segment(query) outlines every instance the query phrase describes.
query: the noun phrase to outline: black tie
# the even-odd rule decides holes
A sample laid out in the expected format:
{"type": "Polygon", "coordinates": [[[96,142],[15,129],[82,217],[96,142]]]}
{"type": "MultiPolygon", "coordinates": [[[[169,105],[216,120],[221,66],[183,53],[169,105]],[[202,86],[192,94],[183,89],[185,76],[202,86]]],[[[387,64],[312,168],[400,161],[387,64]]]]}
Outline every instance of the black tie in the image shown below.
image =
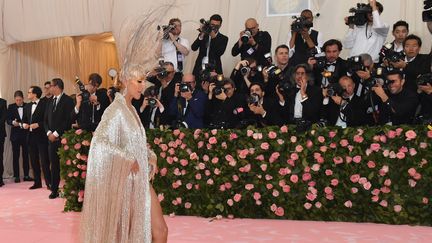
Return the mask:
{"type": "Polygon", "coordinates": [[[31,102],[33,105],[37,105],[37,103],[35,102],[31,102]]]}
{"type": "Polygon", "coordinates": [[[57,104],[56,100],[57,102],[57,97],[54,97],[53,102],[53,113],[56,109],[56,102],[57,104]]]}
{"type": "MultiPolygon", "coordinates": [[[[183,58],[182,54],[177,48],[176,46],[177,63],[177,68],[179,72],[182,72],[183,70],[183,58]]],[[[176,41],[178,42],[180,38],[179,39],[178,37],[176,41]]]]}

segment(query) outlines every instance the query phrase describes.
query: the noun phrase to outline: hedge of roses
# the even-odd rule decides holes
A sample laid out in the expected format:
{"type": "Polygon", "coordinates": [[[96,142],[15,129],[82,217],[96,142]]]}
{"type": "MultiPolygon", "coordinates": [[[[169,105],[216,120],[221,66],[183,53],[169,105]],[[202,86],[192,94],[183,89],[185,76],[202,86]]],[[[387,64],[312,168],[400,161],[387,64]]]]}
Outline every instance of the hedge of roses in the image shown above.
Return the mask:
{"type": "MultiPolygon", "coordinates": [[[[338,221],[373,222],[393,224],[409,224],[432,225],[432,209],[430,201],[432,197],[432,168],[430,164],[432,160],[431,145],[432,131],[428,131],[426,127],[385,127],[345,129],[331,128],[315,128],[303,134],[296,134],[294,127],[283,126],[260,129],[236,130],[176,130],[172,131],[148,130],[148,141],[159,156],[158,164],[159,170],[153,183],[165,214],[192,215],[208,217],[238,217],[338,221]]],[[[90,134],[77,131],[66,132],[63,142],[64,147],[60,150],[62,161],[62,174],[65,181],[64,194],[67,200],[64,211],[79,211],[82,206],[86,163],[90,134]]]]}

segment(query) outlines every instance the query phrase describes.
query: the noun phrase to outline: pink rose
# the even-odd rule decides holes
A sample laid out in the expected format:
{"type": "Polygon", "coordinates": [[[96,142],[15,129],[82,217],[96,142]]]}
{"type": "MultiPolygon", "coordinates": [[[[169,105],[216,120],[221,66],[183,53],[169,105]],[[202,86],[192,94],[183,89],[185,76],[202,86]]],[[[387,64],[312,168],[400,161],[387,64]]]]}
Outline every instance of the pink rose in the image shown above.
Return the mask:
{"type": "Polygon", "coordinates": [[[266,180],[269,181],[273,179],[273,176],[269,175],[270,174],[266,174],[265,177],[266,180]]]}
{"type": "Polygon", "coordinates": [[[160,170],[160,174],[161,176],[165,176],[167,173],[167,168],[163,167],[165,168],[163,168],[160,170]]]}
{"type": "MultiPolygon", "coordinates": [[[[187,166],[188,165],[188,161],[186,159],[182,159],[181,158],[180,163],[182,166],[187,166]]],[[[202,163],[199,164],[202,165],[198,167],[201,169],[201,170],[205,168],[205,165],[202,163]],[[204,168],[201,168],[202,167],[204,168]]]]}
{"type": "Polygon", "coordinates": [[[320,170],[320,165],[318,164],[313,164],[311,169],[316,172],[320,170]]]}
{"type": "Polygon", "coordinates": [[[294,174],[295,175],[291,175],[290,177],[290,181],[293,183],[297,183],[298,181],[298,176],[294,174]]]}
{"type": "Polygon", "coordinates": [[[351,176],[350,179],[353,183],[357,183],[359,181],[360,177],[360,175],[359,174],[355,174],[351,176]]]}
{"type": "Polygon", "coordinates": [[[255,200],[259,200],[261,198],[261,194],[259,192],[255,192],[253,195],[253,197],[255,200]]]}
{"type": "Polygon", "coordinates": [[[333,186],[337,186],[339,182],[338,179],[332,179],[331,182],[332,187],[333,186]]]}
{"type": "Polygon", "coordinates": [[[370,145],[370,149],[376,152],[380,150],[379,149],[381,148],[381,145],[378,143],[373,143],[370,145]]]}
{"type": "Polygon", "coordinates": [[[344,139],[340,140],[340,142],[339,142],[342,147],[344,147],[348,146],[349,142],[347,141],[349,140],[344,139]]]}
{"type": "Polygon", "coordinates": [[[347,155],[345,159],[347,164],[351,163],[353,159],[352,157],[348,156],[347,155]]]}
{"type": "Polygon", "coordinates": [[[424,204],[428,204],[429,200],[428,198],[424,197],[422,199],[422,203],[424,204]]]}
{"type": "Polygon", "coordinates": [[[90,141],[86,140],[84,140],[83,142],[82,140],[82,145],[86,146],[90,146],[90,141]]]}
{"type": "Polygon", "coordinates": [[[390,193],[391,191],[389,187],[387,187],[385,186],[381,188],[381,192],[382,192],[386,194],[390,193]]]}
{"type": "Polygon", "coordinates": [[[410,147],[409,152],[411,156],[415,156],[417,153],[416,149],[415,148],[411,148],[410,147]]]}
{"type": "Polygon", "coordinates": [[[271,139],[275,139],[277,136],[278,135],[274,132],[272,131],[268,133],[268,137],[271,139]]]}
{"type": "Polygon", "coordinates": [[[238,138],[237,134],[235,133],[230,133],[230,140],[233,140],[238,138]]]}
{"type": "Polygon", "coordinates": [[[191,160],[198,160],[199,159],[198,155],[194,152],[192,153],[191,153],[189,157],[190,157],[191,160]]]}
{"type": "Polygon", "coordinates": [[[326,199],[331,200],[335,199],[334,198],[334,195],[332,194],[327,194],[325,195],[326,199]]]}
{"type": "Polygon", "coordinates": [[[427,136],[430,138],[432,138],[432,130],[430,130],[427,132],[427,136]]]}
{"type": "Polygon", "coordinates": [[[309,183],[308,181],[308,186],[311,187],[315,187],[316,183],[315,181],[310,181],[309,183]]]}
{"type": "Polygon", "coordinates": [[[245,187],[246,190],[252,190],[254,187],[254,185],[252,184],[246,184],[245,187]]]}
{"type": "Polygon", "coordinates": [[[361,177],[359,180],[359,184],[365,184],[367,181],[368,180],[364,177],[361,177]]]}
{"type": "Polygon", "coordinates": [[[399,213],[402,209],[402,206],[400,205],[395,205],[393,208],[395,212],[399,213]]]}
{"type": "Polygon", "coordinates": [[[203,141],[199,141],[197,144],[198,149],[199,148],[202,148],[204,146],[204,142],[203,141]]]}
{"type": "Polygon", "coordinates": [[[277,208],[276,204],[272,204],[270,207],[271,211],[274,212],[278,209],[277,208]]]}
{"type": "Polygon", "coordinates": [[[336,132],[332,131],[329,132],[329,137],[332,138],[336,136],[336,132]]]}
{"type": "Polygon", "coordinates": [[[211,179],[208,179],[206,183],[209,185],[213,185],[214,183],[213,179],[209,178],[211,179]]]}
{"type": "Polygon", "coordinates": [[[362,143],[364,140],[364,138],[363,137],[359,135],[355,135],[353,139],[354,141],[354,142],[358,143],[362,143]]]}
{"type": "Polygon", "coordinates": [[[186,186],[187,189],[190,190],[191,190],[193,186],[192,183],[187,183],[186,186]]]}
{"type": "Polygon", "coordinates": [[[360,155],[357,155],[353,157],[353,162],[358,163],[360,163],[362,158],[360,155]]]}
{"type": "Polygon", "coordinates": [[[392,130],[391,130],[387,133],[387,137],[391,139],[395,138],[396,136],[396,132],[392,130]]]}
{"type": "Polygon", "coordinates": [[[368,161],[367,165],[369,169],[370,168],[375,168],[376,166],[375,162],[373,161],[368,161]]]}
{"type": "Polygon", "coordinates": [[[352,202],[349,200],[345,202],[344,205],[345,207],[350,208],[352,207],[352,202]]]}
{"type": "Polygon", "coordinates": [[[320,143],[324,143],[325,142],[325,138],[323,136],[319,136],[318,139],[319,144],[320,143]]]}
{"type": "Polygon", "coordinates": [[[250,137],[255,133],[251,130],[247,130],[247,136],[250,137]]]}
{"type": "Polygon", "coordinates": [[[240,201],[242,197],[241,194],[237,194],[239,193],[235,194],[233,198],[235,202],[239,202],[240,201]]]}
{"type": "Polygon", "coordinates": [[[370,182],[367,182],[363,184],[364,189],[369,190],[371,187],[372,186],[370,182]]]}
{"type": "Polygon", "coordinates": [[[320,149],[321,152],[325,153],[327,150],[327,146],[321,146],[320,149]]]}
{"type": "Polygon", "coordinates": [[[273,188],[273,185],[269,183],[267,185],[266,183],[266,187],[269,191],[270,190],[273,188]]]}
{"type": "Polygon", "coordinates": [[[383,207],[387,207],[388,206],[388,202],[386,200],[382,200],[379,204],[383,207]]]}
{"type": "Polygon", "coordinates": [[[67,144],[67,139],[66,138],[62,138],[61,143],[62,144],[64,145],[67,144]]]}
{"type": "Polygon", "coordinates": [[[384,135],[381,135],[379,138],[379,139],[382,143],[386,143],[387,139],[388,138],[384,135]]]}
{"type": "Polygon", "coordinates": [[[297,137],[295,136],[291,136],[290,139],[291,143],[296,143],[297,141],[297,137]]]}
{"type": "Polygon", "coordinates": [[[278,191],[274,189],[272,193],[272,194],[274,197],[278,197],[279,195],[279,191],[278,191]]]}
{"type": "Polygon", "coordinates": [[[220,158],[214,157],[211,162],[214,164],[218,163],[219,159],[220,158]]]}
{"type": "Polygon", "coordinates": [[[210,176],[211,173],[210,170],[205,170],[205,174],[206,176],[210,176]]]}
{"type": "Polygon", "coordinates": [[[375,189],[373,190],[372,190],[371,194],[377,196],[380,194],[380,190],[379,189],[375,189]]]}
{"type": "Polygon", "coordinates": [[[317,197],[317,195],[312,193],[307,193],[306,198],[310,201],[314,201],[317,197]]]}
{"type": "Polygon", "coordinates": [[[291,159],[295,161],[296,159],[297,161],[299,157],[297,153],[292,153],[290,156],[291,159]]]}
{"type": "Polygon", "coordinates": [[[217,168],[214,169],[214,174],[216,175],[220,175],[221,171],[217,168]]]}
{"type": "Polygon", "coordinates": [[[305,207],[308,211],[312,206],[312,204],[307,202],[307,203],[304,204],[304,209],[305,207]]]}
{"type": "Polygon", "coordinates": [[[267,142],[263,142],[265,143],[262,143],[260,147],[262,148],[260,149],[267,150],[268,150],[270,146],[267,142]]]}
{"type": "Polygon", "coordinates": [[[228,155],[225,156],[225,159],[229,162],[234,160],[233,156],[232,156],[228,154],[228,155]]]}
{"type": "Polygon", "coordinates": [[[310,173],[304,173],[302,176],[302,180],[305,181],[309,181],[312,177],[310,173]]]}
{"type": "Polygon", "coordinates": [[[64,147],[63,147],[65,151],[69,150],[69,146],[68,145],[64,145],[64,147]]]}
{"type": "Polygon", "coordinates": [[[228,198],[227,203],[229,206],[233,206],[234,203],[232,199],[229,199],[228,198]]]}
{"type": "Polygon", "coordinates": [[[86,172],[85,171],[81,173],[81,178],[84,179],[86,178],[86,172]]]}
{"type": "Polygon", "coordinates": [[[216,137],[210,137],[208,141],[209,141],[209,144],[216,144],[217,142],[217,141],[216,137]]]}
{"type": "Polygon", "coordinates": [[[285,142],[285,141],[281,139],[277,139],[277,143],[280,145],[284,144],[285,142]]]}
{"type": "Polygon", "coordinates": [[[288,185],[284,185],[282,188],[282,190],[286,193],[290,192],[290,186],[288,185]]]}
{"type": "Polygon", "coordinates": [[[267,164],[261,164],[260,167],[262,171],[266,171],[267,169],[267,164]]]}
{"type": "Polygon", "coordinates": [[[200,173],[197,173],[195,176],[196,180],[201,180],[202,176],[200,173]]]}
{"type": "Polygon", "coordinates": [[[327,194],[332,194],[332,188],[327,186],[326,188],[325,186],[324,192],[327,194]]]}
{"type": "Polygon", "coordinates": [[[276,215],[281,217],[282,216],[284,215],[284,209],[281,207],[277,207],[276,211],[275,212],[276,215]]]}
{"type": "Polygon", "coordinates": [[[335,164],[339,164],[343,163],[343,159],[339,156],[335,157],[334,156],[333,160],[335,164]]]}
{"type": "Polygon", "coordinates": [[[83,131],[82,129],[79,129],[75,131],[76,136],[77,135],[81,135],[83,131]]]}
{"type": "Polygon", "coordinates": [[[397,158],[400,159],[404,159],[405,157],[405,153],[401,152],[398,152],[396,155],[397,158]]]}
{"type": "Polygon", "coordinates": [[[73,174],[74,177],[78,177],[79,173],[78,171],[75,171],[73,174]]]}
{"type": "Polygon", "coordinates": [[[261,140],[263,136],[262,137],[262,133],[254,133],[252,136],[254,140],[261,140]]]}
{"type": "Polygon", "coordinates": [[[238,151],[239,157],[243,159],[246,158],[247,154],[248,156],[249,150],[247,149],[242,149],[244,150],[240,150],[238,151]]]}
{"type": "Polygon", "coordinates": [[[226,188],[224,184],[222,184],[221,186],[220,184],[219,190],[222,191],[222,192],[226,190],[226,188]]]}
{"type": "Polygon", "coordinates": [[[421,174],[417,173],[415,173],[413,177],[415,180],[420,180],[421,178],[421,174]]]}
{"type": "Polygon", "coordinates": [[[320,157],[316,159],[318,163],[322,164],[323,162],[324,164],[324,158],[322,157],[320,157]]]}
{"type": "Polygon", "coordinates": [[[288,127],[285,125],[280,128],[281,133],[287,133],[288,131],[288,127]]]}
{"type": "Polygon", "coordinates": [[[71,165],[71,161],[69,160],[67,160],[66,163],[66,165],[71,165]]]}
{"type": "Polygon", "coordinates": [[[315,205],[316,208],[321,208],[322,207],[322,203],[320,202],[316,202],[315,205]]]}
{"type": "Polygon", "coordinates": [[[412,130],[407,130],[409,131],[405,132],[406,140],[411,140],[416,138],[416,133],[412,130]]]}
{"type": "Polygon", "coordinates": [[[387,179],[384,181],[384,185],[387,186],[391,186],[391,179],[387,179]]]}
{"type": "Polygon", "coordinates": [[[351,187],[351,191],[354,195],[355,194],[358,192],[358,188],[354,187],[352,189],[351,187]]]}
{"type": "Polygon", "coordinates": [[[375,195],[373,197],[372,195],[372,199],[371,197],[372,202],[378,202],[379,200],[379,196],[375,195]]]}
{"type": "Polygon", "coordinates": [[[313,146],[313,142],[311,140],[307,140],[306,145],[307,148],[311,148],[313,146]]]}
{"type": "Polygon", "coordinates": [[[204,162],[208,162],[210,158],[209,157],[208,155],[203,155],[203,158],[202,158],[204,162]]]}
{"type": "Polygon", "coordinates": [[[303,151],[303,146],[302,145],[298,145],[295,147],[295,151],[299,153],[303,151]]]}
{"type": "Polygon", "coordinates": [[[332,170],[328,169],[326,169],[325,172],[326,175],[329,176],[333,174],[332,170]]]}
{"type": "Polygon", "coordinates": [[[415,175],[416,171],[414,168],[410,168],[408,171],[408,174],[412,177],[415,175]]]}
{"type": "Polygon", "coordinates": [[[415,187],[417,182],[414,180],[410,179],[409,178],[408,183],[410,186],[411,187],[415,187]]]}
{"type": "Polygon", "coordinates": [[[190,202],[186,202],[184,205],[184,206],[186,209],[190,209],[191,207],[191,203],[190,202]]]}

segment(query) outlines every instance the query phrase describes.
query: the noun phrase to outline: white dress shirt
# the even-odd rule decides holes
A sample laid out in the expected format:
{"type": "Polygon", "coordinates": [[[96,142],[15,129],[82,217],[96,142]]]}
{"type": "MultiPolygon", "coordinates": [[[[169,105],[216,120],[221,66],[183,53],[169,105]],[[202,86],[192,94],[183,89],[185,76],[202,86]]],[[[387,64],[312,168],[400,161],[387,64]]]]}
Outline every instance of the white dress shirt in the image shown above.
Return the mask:
{"type": "MultiPolygon", "coordinates": [[[[165,40],[166,39],[162,40],[162,56],[164,57],[164,61],[166,62],[170,62],[174,65],[174,69],[178,72],[177,65],[177,50],[171,39],[165,40]]],[[[186,38],[179,37],[178,42],[190,51],[190,47],[189,42],[186,38]]],[[[185,57],[182,53],[181,56],[183,63],[183,70],[185,67],[185,57]]]]}
{"type": "MultiPolygon", "coordinates": [[[[294,55],[295,51],[295,45],[292,47],[290,47],[290,42],[292,34],[291,31],[289,31],[287,36],[287,40],[286,44],[289,48],[289,56],[290,58],[294,55]]],[[[321,53],[321,47],[323,46],[324,40],[323,42],[323,37],[321,32],[317,31],[318,33],[317,40],[317,44],[319,45],[315,46],[317,53],[321,53]]],[[[313,28],[310,28],[308,32],[309,32],[310,35],[313,28]]],[[[299,33],[298,34],[303,38],[299,33]]],[[[304,39],[304,42],[306,42],[304,39]]]]}

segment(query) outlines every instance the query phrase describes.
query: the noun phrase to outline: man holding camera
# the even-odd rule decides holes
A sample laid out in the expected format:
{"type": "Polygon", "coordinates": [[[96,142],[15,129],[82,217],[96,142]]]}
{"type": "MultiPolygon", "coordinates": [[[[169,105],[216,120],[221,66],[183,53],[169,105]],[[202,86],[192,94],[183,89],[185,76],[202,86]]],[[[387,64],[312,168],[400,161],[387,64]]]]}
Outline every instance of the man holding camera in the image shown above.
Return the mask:
{"type": "Polygon", "coordinates": [[[234,128],[238,127],[240,121],[243,116],[243,111],[246,106],[245,101],[246,100],[243,95],[235,94],[235,85],[233,81],[228,79],[223,79],[223,80],[210,83],[209,87],[208,100],[206,107],[206,112],[205,116],[208,121],[207,127],[212,128],[234,128]]]}
{"type": "MultiPolygon", "coordinates": [[[[210,22],[204,21],[199,30],[200,32],[197,38],[193,43],[191,47],[192,50],[195,51],[199,49],[199,53],[194,66],[193,73],[195,77],[199,77],[200,72],[205,64],[214,64],[216,73],[221,74],[223,73],[222,65],[221,61],[221,57],[225,52],[228,41],[228,37],[219,32],[222,23],[222,19],[219,14],[215,14],[210,17],[210,22]]],[[[198,82],[203,80],[197,79],[198,82]]]]}
{"type": "Polygon", "coordinates": [[[175,85],[174,97],[170,103],[169,110],[170,114],[176,117],[176,119],[174,122],[173,127],[177,128],[181,127],[192,128],[203,128],[204,126],[203,120],[204,114],[205,105],[207,101],[207,98],[204,92],[195,88],[196,84],[195,78],[193,74],[185,74],[183,77],[182,82],[175,85]]]}
{"type": "Polygon", "coordinates": [[[161,55],[165,61],[173,63],[176,72],[183,72],[185,65],[185,57],[189,54],[190,48],[188,40],[182,37],[180,37],[182,25],[181,21],[177,18],[169,19],[169,24],[168,28],[171,28],[166,36],[162,41],[161,51],[161,55]]]}
{"type": "Polygon", "coordinates": [[[345,37],[344,46],[349,49],[351,49],[350,56],[356,56],[362,53],[369,53],[376,64],[379,60],[379,53],[386,39],[390,27],[380,19],[380,15],[383,11],[383,5],[375,0],[369,0],[369,5],[359,5],[357,9],[352,11],[356,14],[350,18],[345,16],[345,23],[349,25],[349,29],[345,37]]]}
{"type": "Polygon", "coordinates": [[[416,93],[404,87],[405,80],[403,77],[403,73],[397,69],[393,69],[387,74],[386,79],[387,80],[385,85],[377,84],[371,90],[379,97],[379,101],[378,105],[379,109],[379,123],[383,125],[384,124],[394,125],[409,124],[413,123],[416,110],[418,103],[418,98],[416,93]],[[387,92],[383,89],[388,88],[387,92]]]}
{"type": "Polygon", "coordinates": [[[392,62],[388,63],[394,68],[403,69],[405,75],[405,88],[409,89],[415,92],[417,89],[417,77],[421,74],[430,73],[431,69],[431,58],[430,54],[419,54],[422,45],[422,41],[419,36],[413,35],[408,35],[403,42],[405,55],[405,60],[400,60],[396,62],[392,62]]]}
{"type": "Polygon", "coordinates": [[[231,74],[230,78],[234,81],[236,88],[236,93],[243,94],[248,94],[251,83],[255,83],[257,82],[262,83],[259,72],[256,60],[251,58],[247,58],[237,63],[231,74]]]}
{"type": "Polygon", "coordinates": [[[263,85],[260,83],[252,83],[249,88],[249,97],[247,98],[248,108],[245,117],[241,122],[243,126],[248,125],[254,125],[258,127],[262,127],[276,125],[280,126],[284,123],[280,115],[283,108],[275,101],[277,100],[272,97],[266,97],[263,85]]]}
{"type": "Polygon", "coordinates": [[[284,107],[284,113],[285,115],[284,120],[290,123],[295,124],[301,121],[305,121],[309,123],[313,123],[319,121],[323,97],[321,89],[313,84],[313,76],[311,71],[306,64],[298,64],[293,71],[292,82],[295,83],[295,86],[286,91],[286,92],[282,98],[279,94],[279,104],[284,107]]]}
{"type": "Polygon", "coordinates": [[[424,83],[418,84],[418,87],[420,92],[419,97],[421,108],[419,112],[419,116],[421,119],[420,123],[428,123],[428,124],[432,123],[432,83],[431,76],[429,76],[429,80],[428,81],[424,83]]]}
{"type": "Polygon", "coordinates": [[[347,75],[347,65],[346,61],[339,56],[342,49],[342,43],[338,40],[334,39],[330,39],[323,44],[323,49],[326,56],[318,57],[312,57],[308,59],[308,64],[313,70],[314,75],[315,85],[319,87],[327,87],[331,83],[337,83],[340,77],[347,75]]]}
{"type": "Polygon", "coordinates": [[[275,50],[275,64],[270,63],[263,69],[262,73],[264,82],[265,92],[267,96],[272,97],[276,97],[276,86],[280,83],[286,82],[290,82],[290,76],[291,66],[288,65],[289,61],[289,47],[283,44],[278,46],[275,50]]]}
{"type": "Polygon", "coordinates": [[[74,109],[73,120],[77,120],[79,128],[89,131],[94,131],[98,125],[101,119],[103,113],[110,103],[107,94],[106,90],[98,89],[102,83],[102,79],[100,75],[96,73],[89,74],[89,80],[87,85],[83,86],[83,84],[79,83],[81,94],[76,95],[76,104],[74,109]]]}
{"type": "Polygon", "coordinates": [[[154,86],[151,86],[144,91],[143,98],[141,102],[133,102],[133,104],[137,110],[142,123],[145,128],[152,129],[159,128],[160,125],[162,125],[162,117],[165,111],[165,107],[159,99],[158,87],[154,86]],[[140,104],[137,108],[136,104],[140,104]]]}
{"type": "Polygon", "coordinates": [[[321,53],[321,47],[323,43],[322,38],[322,34],[316,30],[312,29],[313,25],[313,19],[314,19],[312,11],[308,9],[306,9],[301,12],[300,18],[298,18],[292,23],[291,28],[291,32],[288,33],[288,45],[290,49],[290,54],[289,52],[291,66],[296,66],[297,64],[306,63],[311,55],[311,53],[321,53]]]}
{"type": "Polygon", "coordinates": [[[323,106],[323,118],[327,121],[327,125],[334,126],[338,126],[343,128],[356,126],[360,126],[365,124],[366,106],[361,98],[355,95],[355,84],[351,77],[346,76],[342,76],[339,80],[339,82],[331,84],[327,89],[323,89],[324,100],[329,98],[329,102],[323,106]]]}
{"type": "Polygon", "coordinates": [[[266,59],[264,55],[271,52],[271,38],[270,34],[266,31],[260,31],[259,26],[255,18],[248,18],[245,23],[245,30],[241,31],[239,40],[235,43],[232,49],[232,56],[236,56],[240,54],[242,60],[247,58],[251,58],[255,59],[258,65],[266,65],[266,59]]]}

